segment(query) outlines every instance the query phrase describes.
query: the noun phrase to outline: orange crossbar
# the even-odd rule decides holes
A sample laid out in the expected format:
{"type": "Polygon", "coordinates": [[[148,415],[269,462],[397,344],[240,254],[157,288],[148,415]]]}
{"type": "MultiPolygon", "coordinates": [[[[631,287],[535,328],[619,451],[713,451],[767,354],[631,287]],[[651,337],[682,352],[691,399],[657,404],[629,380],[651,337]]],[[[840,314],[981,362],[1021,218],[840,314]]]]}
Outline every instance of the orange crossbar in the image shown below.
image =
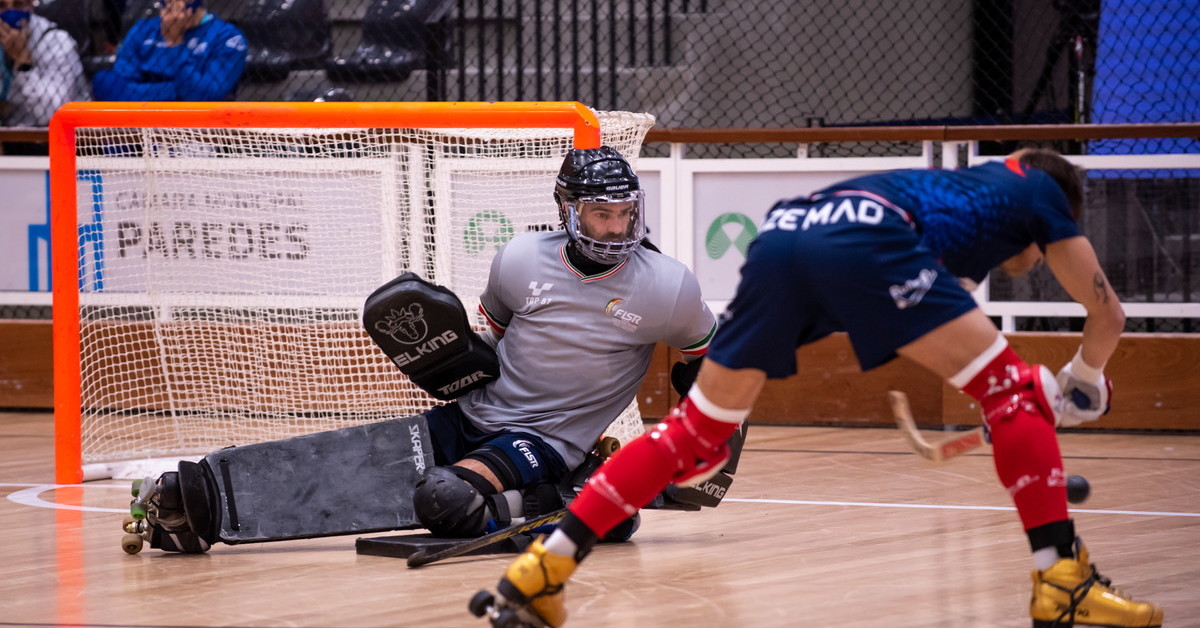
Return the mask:
{"type": "Polygon", "coordinates": [[[573,128],[576,148],[600,147],[600,125],[595,113],[579,102],[323,103],[304,102],[134,103],[91,102],[71,102],[60,108],[49,123],[53,295],[55,428],[55,481],[60,484],[73,484],[83,480],[82,462],[78,276],[79,253],[75,133],[76,128],[573,128]]]}
{"type": "Polygon", "coordinates": [[[573,102],[327,103],[301,102],[229,102],[207,103],[153,102],[146,103],[72,102],[59,109],[51,121],[51,128],[57,123],[70,127],[145,128],[405,128],[574,128],[577,148],[599,147],[600,128],[595,114],[582,103],[573,102]]]}

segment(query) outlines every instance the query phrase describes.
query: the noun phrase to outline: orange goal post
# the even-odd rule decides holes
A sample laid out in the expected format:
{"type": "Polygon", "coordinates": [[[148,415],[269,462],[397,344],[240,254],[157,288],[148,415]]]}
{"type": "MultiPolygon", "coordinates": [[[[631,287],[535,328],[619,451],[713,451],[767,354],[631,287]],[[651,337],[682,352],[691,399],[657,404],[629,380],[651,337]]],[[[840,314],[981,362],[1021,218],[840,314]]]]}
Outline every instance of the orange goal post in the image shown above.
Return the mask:
{"type": "MultiPolygon", "coordinates": [[[[553,178],[567,149],[611,145],[633,161],[654,118],[646,113],[595,112],[576,102],[478,103],[92,103],[62,106],[50,123],[50,171],[56,469],[58,484],[105,477],[143,477],[181,458],[200,456],[220,448],[417,414],[436,404],[392,366],[361,328],[361,304],[374,288],[409,269],[453,290],[473,312],[496,248],[521,231],[556,229],[559,221],[552,198],[553,178]]],[[[624,441],[643,430],[635,401],[607,432],[624,441]]]]}

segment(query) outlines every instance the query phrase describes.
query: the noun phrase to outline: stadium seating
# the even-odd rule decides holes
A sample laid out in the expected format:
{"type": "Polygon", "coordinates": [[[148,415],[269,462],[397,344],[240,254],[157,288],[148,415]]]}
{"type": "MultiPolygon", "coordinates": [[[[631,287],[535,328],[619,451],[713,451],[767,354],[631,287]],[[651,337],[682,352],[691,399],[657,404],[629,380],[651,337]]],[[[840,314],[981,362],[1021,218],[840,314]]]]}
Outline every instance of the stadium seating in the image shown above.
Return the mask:
{"type": "Polygon", "coordinates": [[[292,70],[321,68],[329,56],[331,47],[330,30],[323,0],[253,0],[246,5],[237,25],[247,37],[248,44],[247,63],[244,79],[251,82],[278,81],[286,77],[292,70]]]}
{"type": "Polygon", "coordinates": [[[327,76],[333,81],[354,82],[404,81],[416,69],[426,67],[430,25],[442,19],[453,5],[449,0],[372,0],[363,19],[361,41],[349,56],[332,58],[326,65],[327,76]]]}
{"type": "Polygon", "coordinates": [[[122,37],[129,32],[132,27],[138,20],[156,15],[158,12],[157,4],[158,0],[127,0],[124,11],[121,17],[121,29],[122,37]]]}
{"type": "Polygon", "coordinates": [[[91,9],[94,0],[42,0],[35,6],[34,13],[50,20],[69,33],[76,42],[80,57],[92,54],[94,47],[90,21],[91,9]]]}

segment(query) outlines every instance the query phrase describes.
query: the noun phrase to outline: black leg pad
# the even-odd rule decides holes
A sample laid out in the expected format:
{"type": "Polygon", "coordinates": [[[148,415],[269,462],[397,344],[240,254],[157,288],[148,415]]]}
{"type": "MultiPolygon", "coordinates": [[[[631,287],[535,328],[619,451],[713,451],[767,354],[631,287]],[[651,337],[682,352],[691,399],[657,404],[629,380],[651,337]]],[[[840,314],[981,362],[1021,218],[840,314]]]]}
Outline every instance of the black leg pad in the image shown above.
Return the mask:
{"type": "Polygon", "coordinates": [[[178,467],[179,481],[183,504],[189,528],[210,545],[217,540],[220,521],[214,521],[214,514],[218,512],[216,505],[217,492],[212,474],[206,462],[196,463],[181,460],[178,467]]]}

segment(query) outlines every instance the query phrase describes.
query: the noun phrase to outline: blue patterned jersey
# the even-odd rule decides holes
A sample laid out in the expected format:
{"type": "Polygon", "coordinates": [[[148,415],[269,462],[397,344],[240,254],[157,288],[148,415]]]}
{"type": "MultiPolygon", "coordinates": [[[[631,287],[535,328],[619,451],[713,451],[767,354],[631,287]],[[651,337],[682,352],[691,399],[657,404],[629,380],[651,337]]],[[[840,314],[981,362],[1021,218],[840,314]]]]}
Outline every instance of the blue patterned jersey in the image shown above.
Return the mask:
{"type": "Polygon", "coordinates": [[[97,100],[120,101],[220,101],[231,97],[246,65],[247,42],[240,30],[208,13],[200,24],[186,31],[183,44],[168,46],[162,34],[161,17],[156,16],[140,20],[132,27],[119,48],[116,62],[112,69],[98,71],[93,80],[93,92],[97,100]]]}
{"type": "Polygon", "coordinates": [[[1080,235],[1079,227],[1071,215],[1065,194],[1055,181],[1044,172],[1007,160],[959,170],[902,170],[873,174],[847,180],[814,193],[810,198],[814,200],[836,192],[863,191],[882,197],[908,214],[921,234],[922,240],[952,273],[979,282],[994,268],[1034,243],[1044,247],[1050,243],[1080,235]]]}

